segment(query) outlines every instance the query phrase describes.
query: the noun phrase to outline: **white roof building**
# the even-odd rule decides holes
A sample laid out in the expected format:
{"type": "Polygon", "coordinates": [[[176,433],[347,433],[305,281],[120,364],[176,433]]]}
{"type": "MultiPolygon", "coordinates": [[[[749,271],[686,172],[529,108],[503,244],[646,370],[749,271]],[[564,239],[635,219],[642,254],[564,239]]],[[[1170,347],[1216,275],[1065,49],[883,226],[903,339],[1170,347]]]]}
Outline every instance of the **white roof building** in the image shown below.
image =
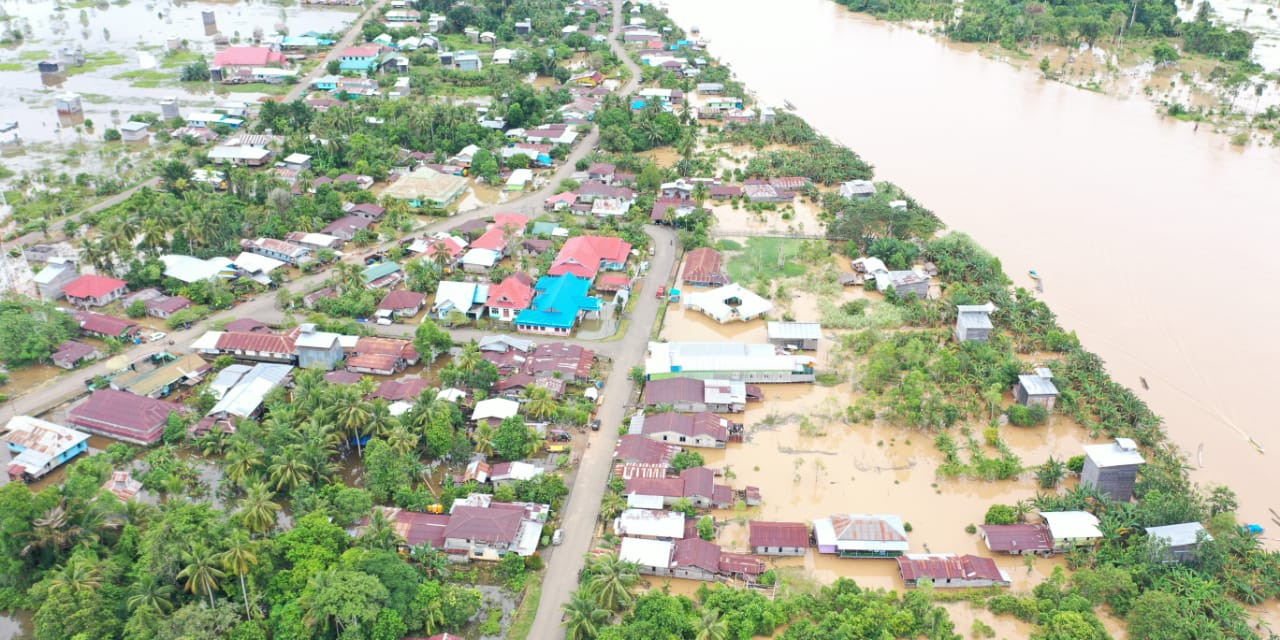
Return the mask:
{"type": "Polygon", "coordinates": [[[431,313],[435,315],[442,316],[454,310],[465,313],[475,304],[487,301],[489,284],[453,281],[444,281],[439,283],[436,295],[436,301],[432,308],[431,313]]]}
{"type": "Polygon", "coordinates": [[[233,262],[230,258],[216,257],[203,260],[191,256],[183,255],[169,254],[160,256],[160,260],[165,266],[164,275],[178,280],[188,284],[204,280],[212,280],[219,277],[230,277],[235,274],[233,262]]]}
{"type": "MultiPolygon", "coordinates": [[[[1145,461],[1134,440],[1127,438],[1116,438],[1114,442],[1105,444],[1087,445],[1083,447],[1088,458],[1092,459],[1097,467],[1102,468],[1144,464],[1145,461]]],[[[1021,384],[1023,378],[1029,378],[1037,381],[1042,380],[1052,387],[1052,383],[1038,376],[1019,376],[1021,384]]],[[[1036,391],[1041,394],[1046,391],[1036,391]]],[[[1053,392],[1057,391],[1055,386],[1053,392]]]]}
{"type": "Polygon", "coordinates": [[[488,269],[492,268],[497,265],[501,258],[500,254],[496,251],[490,249],[478,248],[474,248],[467,251],[463,256],[461,260],[463,267],[470,266],[488,269]]]}
{"type": "Polygon", "coordinates": [[[635,493],[627,494],[627,502],[628,508],[639,509],[662,509],[664,500],[662,496],[648,495],[635,493]]]}
{"type": "Polygon", "coordinates": [[[619,559],[628,562],[633,562],[641,567],[666,569],[670,567],[675,545],[671,542],[626,537],[621,540],[619,551],[619,559]]]}
{"type": "Polygon", "coordinates": [[[210,411],[208,415],[230,415],[242,418],[249,418],[260,408],[267,394],[285,382],[293,369],[292,365],[264,363],[259,363],[239,377],[231,387],[224,392],[219,400],[210,411]]]}
{"type": "Polygon", "coordinates": [[[233,262],[236,267],[248,274],[251,279],[263,284],[270,284],[269,274],[276,269],[285,266],[284,262],[273,258],[250,252],[241,252],[233,262]]]}
{"type": "Polygon", "coordinates": [[[476,403],[471,419],[475,421],[486,420],[501,420],[518,415],[520,406],[518,401],[502,398],[489,398],[476,403]]]}
{"type": "Polygon", "coordinates": [[[743,287],[736,282],[710,290],[684,294],[684,307],[700,311],[722,324],[731,321],[748,321],[762,316],[773,310],[773,304],[768,300],[743,287]]]}
{"type": "Polygon", "coordinates": [[[623,511],[613,524],[614,533],[619,536],[637,536],[649,538],[681,539],[684,535],[685,517],[683,513],[672,511],[630,508],[623,511]]]}
{"type": "Polygon", "coordinates": [[[741,372],[796,373],[805,368],[812,366],[814,359],[810,356],[782,353],[773,345],[764,343],[717,342],[650,342],[645,363],[646,375],[668,377],[680,376],[752,381],[735,375],[741,372]]]}
{"type": "Polygon", "coordinates": [[[1101,539],[1103,535],[1099,528],[1099,519],[1092,514],[1084,511],[1066,511],[1062,512],[1041,512],[1040,516],[1048,525],[1053,541],[1101,539]]]}
{"type": "Polygon", "coordinates": [[[73,456],[63,455],[78,448],[84,450],[82,444],[89,439],[89,435],[67,427],[26,415],[16,415],[8,422],[0,439],[4,441],[14,453],[8,468],[8,474],[12,478],[25,474],[37,479],[73,456]]]}
{"type": "Polygon", "coordinates": [[[906,553],[910,548],[902,518],[895,515],[839,514],[835,516],[813,520],[815,540],[821,553],[836,553],[845,555],[906,553]]]}
{"type": "Polygon", "coordinates": [[[447,388],[439,391],[437,397],[446,401],[456,403],[465,398],[466,392],[455,388],[447,388]]]}
{"type": "Polygon", "coordinates": [[[1172,548],[1189,546],[1197,544],[1202,533],[1205,540],[1212,540],[1213,538],[1199,522],[1189,522],[1155,527],[1147,527],[1145,531],[1149,538],[1160,541],[1172,548]]]}
{"type": "Polygon", "coordinates": [[[523,190],[527,184],[533,180],[533,173],[531,169],[524,168],[513,170],[506,183],[507,190],[523,190]]]}
{"type": "Polygon", "coordinates": [[[215,162],[219,161],[242,162],[263,162],[272,152],[264,147],[238,146],[216,146],[209,150],[207,155],[208,159],[215,162]]]}

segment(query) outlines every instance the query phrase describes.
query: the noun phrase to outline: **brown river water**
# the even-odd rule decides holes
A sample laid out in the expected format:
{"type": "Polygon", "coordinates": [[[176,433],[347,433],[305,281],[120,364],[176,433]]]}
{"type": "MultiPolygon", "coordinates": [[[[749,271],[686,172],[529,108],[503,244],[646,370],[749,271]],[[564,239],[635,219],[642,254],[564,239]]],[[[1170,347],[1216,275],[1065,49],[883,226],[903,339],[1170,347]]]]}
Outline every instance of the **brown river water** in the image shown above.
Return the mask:
{"type": "Polygon", "coordinates": [[[1144,99],[1122,100],[1053,83],[911,30],[856,15],[827,0],[796,0],[783,6],[764,0],[671,0],[670,15],[684,27],[699,26],[710,47],[765,104],[793,103],[800,115],[877,166],[877,178],[895,181],[937,212],[951,228],[967,232],[998,256],[1019,286],[1032,286],[1026,271],[1036,269],[1045,277],[1045,298],[1065,326],[1106,359],[1115,379],[1133,388],[1164,417],[1170,434],[1188,455],[1197,482],[1229,484],[1241,497],[1240,520],[1278,528],[1267,509],[1280,506],[1274,491],[1280,472],[1272,459],[1280,449],[1270,397],[1280,342],[1274,319],[1280,305],[1263,287],[1280,277],[1280,265],[1267,258],[1280,234],[1279,152],[1272,148],[1234,149],[1226,139],[1156,115],[1144,99]]]}

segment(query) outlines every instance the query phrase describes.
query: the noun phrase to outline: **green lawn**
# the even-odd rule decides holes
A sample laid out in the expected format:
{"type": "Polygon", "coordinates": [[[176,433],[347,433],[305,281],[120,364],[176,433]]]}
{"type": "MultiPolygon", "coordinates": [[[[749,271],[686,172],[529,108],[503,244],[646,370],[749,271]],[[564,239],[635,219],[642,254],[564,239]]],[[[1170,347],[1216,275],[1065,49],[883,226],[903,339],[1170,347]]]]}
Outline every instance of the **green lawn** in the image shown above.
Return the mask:
{"type": "Polygon", "coordinates": [[[196,61],[204,56],[194,51],[179,51],[166,54],[161,59],[161,68],[180,68],[196,61]]]}
{"type": "Polygon", "coordinates": [[[93,72],[106,67],[124,64],[128,62],[128,58],[125,54],[113,51],[108,51],[104,52],[96,52],[87,54],[85,64],[79,67],[73,66],[67,69],[66,75],[70,76],[93,72]]]}
{"type": "Polygon", "coordinates": [[[762,274],[780,274],[785,277],[798,277],[805,273],[806,267],[799,259],[800,245],[805,241],[798,239],[754,237],[748,239],[743,251],[732,257],[727,266],[729,273],[735,282],[748,282],[756,279],[762,274]]]}
{"type": "Polygon", "coordinates": [[[152,70],[133,70],[114,75],[111,79],[120,80],[128,80],[132,86],[143,88],[152,88],[175,82],[177,81],[177,76],[171,72],[152,70]]]}
{"type": "Polygon", "coordinates": [[[283,84],[257,83],[249,83],[247,84],[240,84],[226,85],[225,89],[230,92],[237,93],[261,93],[276,96],[287,94],[291,89],[293,85],[283,84]]]}
{"type": "Polygon", "coordinates": [[[512,622],[507,635],[508,640],[526,640],[531,630],[540,601],[541,591],[541,583],[537,581],[530,581],[523,598],[514,614],[512,622]]]}
{"type": "Polygon", "coordinates": [[[24,51],[19,54],[19,59],[26,61],[36,62],[44,60],[50,57],[50,52],[46,50],[32,50],[24,51]]]}
{"type": "Polygon", "coordinates": [[[21,71],[25,69],[26,65],[19,63],[0,63],[0,71],[21,71]]]}

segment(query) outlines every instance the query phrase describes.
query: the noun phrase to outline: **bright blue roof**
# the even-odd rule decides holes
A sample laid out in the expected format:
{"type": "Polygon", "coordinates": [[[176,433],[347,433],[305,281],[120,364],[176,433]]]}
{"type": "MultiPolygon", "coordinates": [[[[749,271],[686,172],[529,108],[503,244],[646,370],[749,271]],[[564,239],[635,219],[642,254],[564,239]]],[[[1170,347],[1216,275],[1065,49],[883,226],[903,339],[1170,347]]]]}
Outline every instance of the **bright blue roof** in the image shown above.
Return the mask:
{"type": "Polygon", "coordinates": [[[357,59],[341,61],[339,67],[341,71],[369,71],[376,63],[376,58],[365,58],[361,59],[357,59]]]}
{"type": "Polygon", "coordinates": [[[631,109],[635,110],[639,110],[643,109],[647,106],[647,102],[641,99],[637,99],[632,101],[631,105],[631,109]]]}
{"type": "Polygon", "coordinates": [[[536,294],[529,309],[520,311],[516,318],[516,324],[568,329],[573,328],[581,311],[600,311],[602,302],[597,298],[586,295],[592,285],[590,280],[570,274],[560,276],[544,276],[537,281],[535,288],[536,294]]]}

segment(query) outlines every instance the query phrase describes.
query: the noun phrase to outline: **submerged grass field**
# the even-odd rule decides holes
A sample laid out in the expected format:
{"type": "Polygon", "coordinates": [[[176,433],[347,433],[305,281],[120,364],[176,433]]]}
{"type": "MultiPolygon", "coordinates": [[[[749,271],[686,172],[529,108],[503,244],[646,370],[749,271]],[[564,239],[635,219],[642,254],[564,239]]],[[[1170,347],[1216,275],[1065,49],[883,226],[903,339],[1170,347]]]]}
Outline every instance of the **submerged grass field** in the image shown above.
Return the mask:
{"type": "Polygon", "coordinates": [[[798,239],[751,237],[741,251],[730,259],[727,266],[728,271],[734,282],[744,282],[754,280],[764,273],[779,275],[786,277],[799,277],[807,271],[801,257],[801,245],[806,241],[798,239]]]}

